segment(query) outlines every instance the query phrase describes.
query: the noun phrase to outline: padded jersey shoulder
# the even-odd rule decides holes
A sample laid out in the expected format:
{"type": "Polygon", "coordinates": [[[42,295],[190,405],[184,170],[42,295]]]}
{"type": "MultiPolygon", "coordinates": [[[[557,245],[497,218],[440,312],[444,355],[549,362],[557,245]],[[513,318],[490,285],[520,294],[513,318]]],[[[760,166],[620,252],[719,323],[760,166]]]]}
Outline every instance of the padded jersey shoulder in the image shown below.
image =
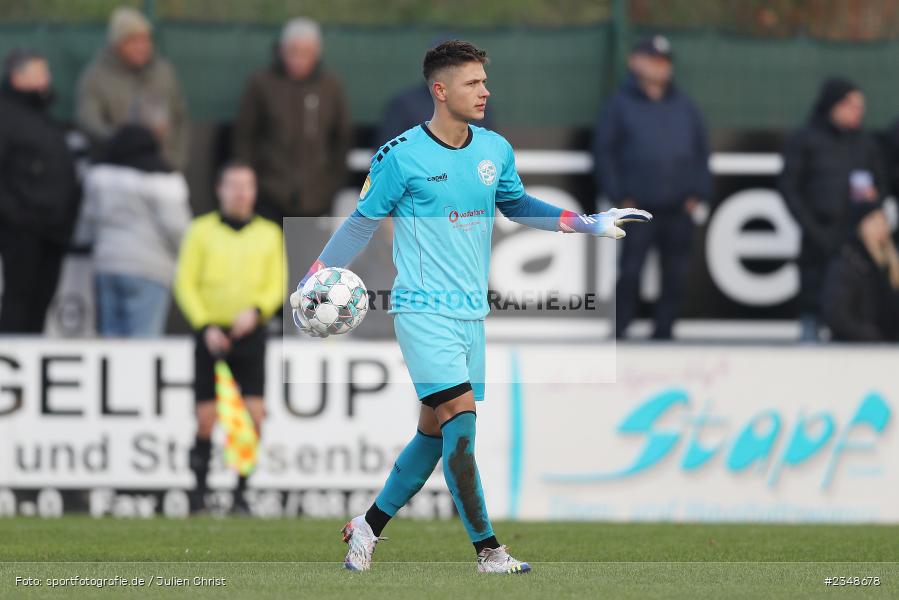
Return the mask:
{"type": "Polygon", "coordinates": [[[370,167],[372,171],[377,170],[385,161],[396,160],[398,156],[407,151],[418,143],[424,133],[419,124],[416,126],[389,140],[380,146],[374,153],[370,162],[370,167]]]}

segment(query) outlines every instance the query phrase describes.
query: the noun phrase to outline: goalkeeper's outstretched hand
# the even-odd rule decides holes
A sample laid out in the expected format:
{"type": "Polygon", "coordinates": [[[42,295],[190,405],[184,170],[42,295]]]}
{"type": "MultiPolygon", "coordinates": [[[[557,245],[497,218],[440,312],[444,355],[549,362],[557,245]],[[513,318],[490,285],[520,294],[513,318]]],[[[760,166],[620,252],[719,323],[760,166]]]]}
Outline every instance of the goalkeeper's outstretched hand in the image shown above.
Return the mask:
{"type": "Polygon", "coordinates": [[[567,211],[563,214],[561,222],[561,229],[565,231],[587,233],[600,237],[605,237],[615,239],[620,239],[626,236],[626,232],[620,226],[631,222],[646,223],[652,221],[652,215],[648,211],[632,208],[612,208],[607,211],[591,215],[571,213],[567,211]]]}

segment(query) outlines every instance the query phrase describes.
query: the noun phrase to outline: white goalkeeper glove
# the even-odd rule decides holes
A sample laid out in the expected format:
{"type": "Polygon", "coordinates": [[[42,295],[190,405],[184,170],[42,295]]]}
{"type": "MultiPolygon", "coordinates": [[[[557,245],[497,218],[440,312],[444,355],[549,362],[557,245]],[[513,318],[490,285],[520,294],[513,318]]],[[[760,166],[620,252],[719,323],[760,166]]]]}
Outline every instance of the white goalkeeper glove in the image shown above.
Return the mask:
{"type": "Polygon", "coordinates": [[[629,222],[646,223],[652,221],[652,215],[648,211],[632,208],[612,208],[607,211],[592,215],[578,214],[568,211],[564,211],[559,224],[560,231],[586,233],[596,236],[616,239],[620,239],[626,236],[626,232],[619,226],[629,222]]]}
{"type": "Polygon", "coordinates": [[[290,295],[290,302],[292,309],[293,319],[295,324],[300,331],[312,337],[317,337],[321,338],[328,337],[328,334],[319,333],[310,327],[302,309],[302,287],[305,282],[301,282],[297,290],[290,295]]]}
{"type": "Polygon", "coordinates": [[[311,329],[302,309],[302,291],[306,282],[312,275],[326,267],[324,263],[317,259],[309,269],[297,285],[296,291],[291,294],[289,299],[292,309],[294,323],[300,331],[312,337],[328,337],[327,333],[320,333],[311,329]]]}

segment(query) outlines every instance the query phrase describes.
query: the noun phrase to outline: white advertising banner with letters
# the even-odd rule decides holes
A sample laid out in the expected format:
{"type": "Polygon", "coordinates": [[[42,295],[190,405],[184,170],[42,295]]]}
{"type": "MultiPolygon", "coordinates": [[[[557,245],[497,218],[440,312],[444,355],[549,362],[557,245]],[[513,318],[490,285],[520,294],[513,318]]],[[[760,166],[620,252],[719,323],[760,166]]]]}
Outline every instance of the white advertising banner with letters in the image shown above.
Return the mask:
{"type": "MultiPolygon", "coordinates": [[[[796,297],[799,291],[798,257],[801,232],[776,189],[776,178],[782,167],[781,155],[756,153],[756,135],[750,132],[742,142],[739,137],[732,141],[752,152],[716,152],[711,155],[709,166],[715,177],[716,196],[694,213],[697,229],[690,265],[692,293],[683,298],[680,326],[673,333],[679,339],[745,339],[794,340],[798,338],[796,297]]],[[[614,298],[616,275],[616,243],[592,244],[584,236],[571,236],[560,243],[560,237],[520,226],[499,215],[494,226],[490,287],[504,292],[556,290],[561,293],[592,294],[599,302],[614,298]]],[[[516,165],[530,195],[575,212],[595,205],[592,157],[588,152],[547,147],[538,149],[516,149],[516,165]]],[[[95,335],[93,269],[90,253],[68,255],[64,263],[56,296],[48,312],[45,334],[55,337],[82,337],[95,335]]],[[[348,166],[358,177],[359,185],[346,186],[336,196],[331,218],[299,219],[311,223],[318,234],[331,233],[355,207],[374,151],[370,148],[357,148],[349,154],[348,166]]],[[[659,297],[661,281],[659,254],[651,248],[641,282],[641,297],[650,303],[659,297]]],[[[574,320],[560,319],[550,325],[557,335],[573,337],[591,333],[574,320]]],[[[315,247],[302,250],[296,271],[304,273],[324,242],[313,235],[302,238],[315,247]]],[[[520,338],[530,330],[519,326],[515,319],[500,318],[495,326],[507,340],[520,338]]],[[[893,230],[897,222],[897,203],[891,198],[884,204],[893,230]]],[[[559,315],[543,310],[536,317],[546,322],[559,315]]]]}
{"type": "Polygon", "coordinates": [[[618,382],[590,389],[527,388],[521,416],[522,468],[513,506],[516,517],[539,519],[820,522],[899,522],[899,433],[895,424],[899,386],[895,373],[899,352],[889,348],[812,347],[618,346],[618,382]]]}
{"type": "MultiPolygon", "coordinates": [[[[888,348],[623,345],[616,348],[617,383],[595,382],[596,356],[584,345],[489,344],[487,400],[479,405],[477,458],[493,518],[712,521],[835,522],[899,522],[899,436],[894,422],[899,388],[894,372],[899,352],[888,348]]],[[[75,341],[5,338],[0,346],[0,514],[28,514],[21,498],[42,491],[88,494],[91,512],[104,515],[112,493],[185,491],[193,485],[186,457],[194,437],[192,343],[185,338],[149,341],[75,341]]],[[[341,515],[362,510],[382,484],[397,453],[415,432],[418,405],[396,344],[378,342],[273,340],[268,350],[267,412],[258,467],[250,487],[278,494],[276,514],[341,515]]],[[[411,512],[422,517],[447,516],[452,510],[439,465],[411,512]]],[[[231,489],[234,479],[217,458],[210,483],[214,488],[231,489]]]]}
{"type": "MultiPolygon", "coordinates": [[[[193,346],[189,339],[121,341],[84,340],[78,341],[4,338],[0,351],[0,513],[11,513],[9,490],[188,490],[195,480],[188,468],[188,452],[194,441],[193,346]]],[[[396,343],[295,340],[284,343],[273,338],[267,350],[266,410],[258,466],[250,480],[250,488],[284,491],[315,491],[315,507],[301,506],[302,511],[328,517],[370,502],[372,493],[381,487],[399,451],[415,434],[419,405],[396,343]]],[[[421,516],[438,516],[452,513],[452,504],[443,486],[442,471],[438,468],[419,501],[421,516]]],[[[500,460],[484,462],[483,476],[505,480],[506,435],[484,436],[480,451],[500,460]]],[[[496,400],[479,415],[479,425],[486,431],[501,431],[505,425],[504,385],[488,392],[496,400]]],[[[222,464],[221,453],[215,452],[210,487],[231,490],[237,477],[222,464]]]]}

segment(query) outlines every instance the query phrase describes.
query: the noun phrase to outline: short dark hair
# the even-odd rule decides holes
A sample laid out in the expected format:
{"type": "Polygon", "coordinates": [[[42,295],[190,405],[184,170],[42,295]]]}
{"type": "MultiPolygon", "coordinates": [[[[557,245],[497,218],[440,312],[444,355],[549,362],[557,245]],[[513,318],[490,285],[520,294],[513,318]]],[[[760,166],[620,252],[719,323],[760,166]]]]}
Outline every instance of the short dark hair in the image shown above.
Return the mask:
{"type": "Polygon", "coordinates": [[[3,69],[3,75],[8,77],[14,72],[18,71],[24,67],[30,62],[36,60],[46,60],[45,56],[34,49],[28,48],[15,48],[8,53],[4,60],[3,69]]]}
{"type": "Polygon", "coordinates": [[[489,60],[485,51],[476,47],[471,43],[461,40],[448,40],[427,51],[423,63],[423,75],[426,81],[430,82],[434,73],[445,68],[459,66],[471,62],[478,62],[483,65],[488,64],[489,60]]]}
{"type": "Polygon", "coordinates": [[[224,178],[228,171],[239,169],[250,169],[255,175],[255,171],[252,165],[247,161],[239,159],[233,159],[226,162],[219,168],[216,180],[216,184],[220,184],[224,178]]]}

